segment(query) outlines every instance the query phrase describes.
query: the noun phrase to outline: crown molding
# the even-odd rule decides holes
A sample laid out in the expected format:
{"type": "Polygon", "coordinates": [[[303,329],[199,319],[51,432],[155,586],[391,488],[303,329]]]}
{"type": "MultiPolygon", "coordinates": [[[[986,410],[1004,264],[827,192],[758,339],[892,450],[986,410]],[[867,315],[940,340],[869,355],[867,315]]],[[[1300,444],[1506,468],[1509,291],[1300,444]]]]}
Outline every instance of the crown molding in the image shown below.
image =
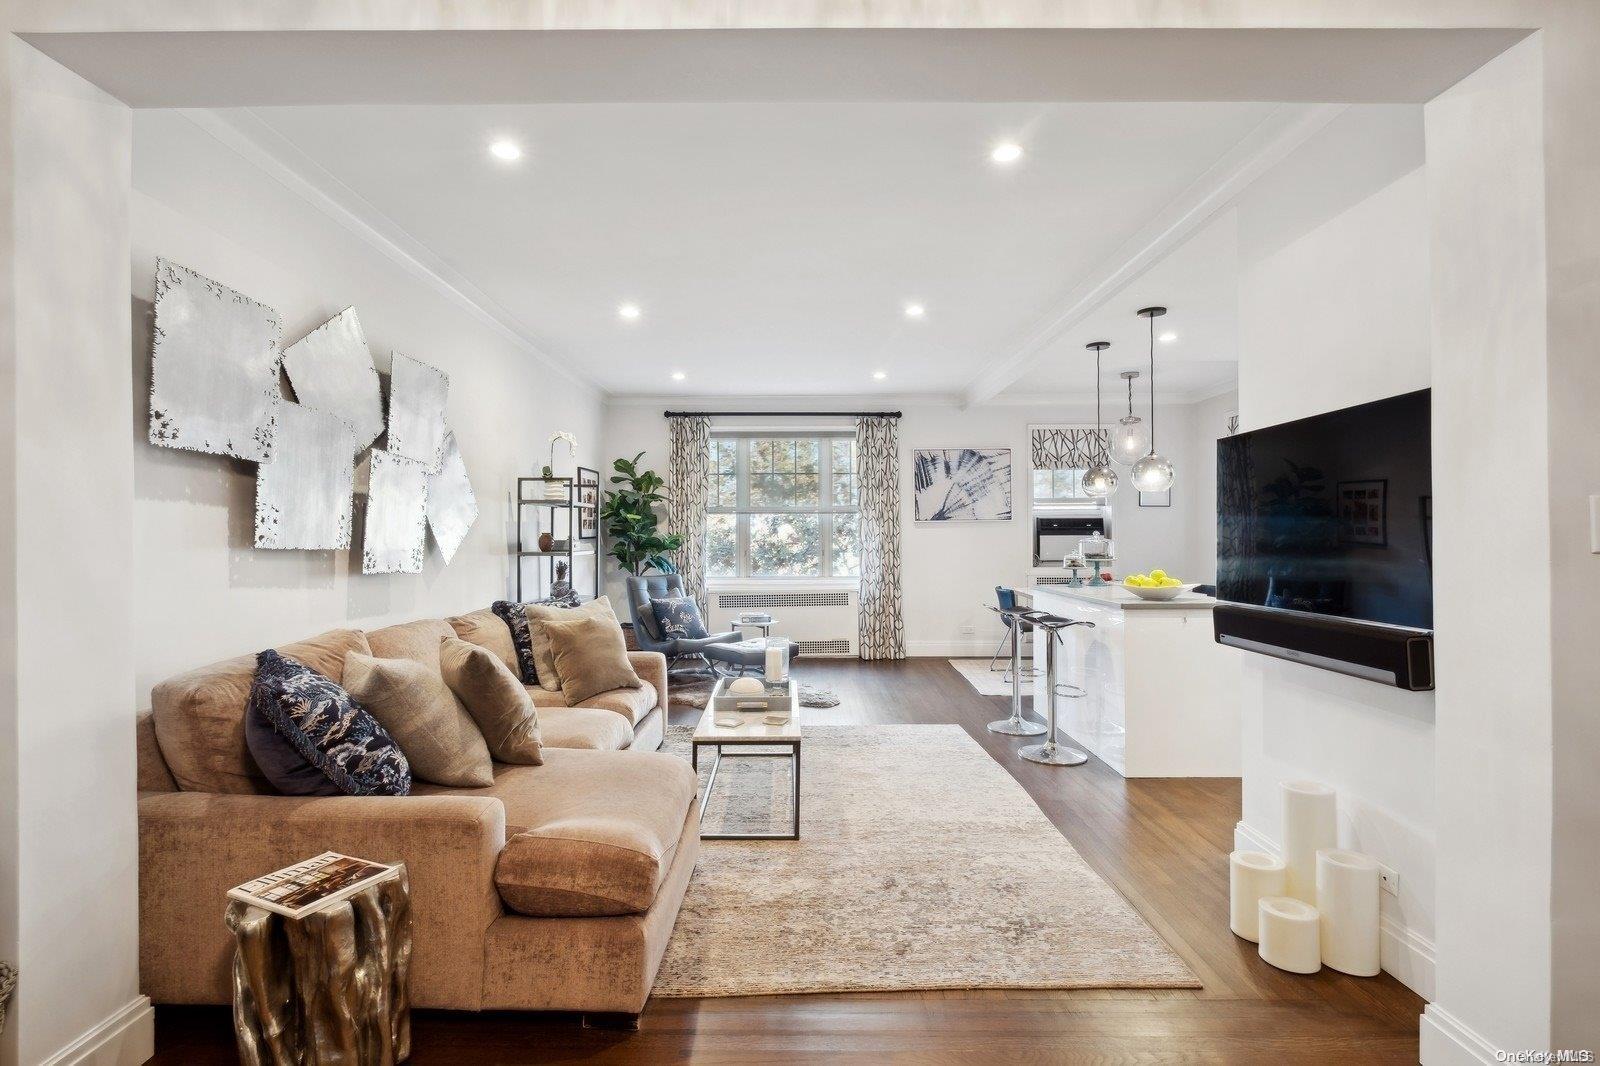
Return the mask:
{"type": "Polygon", "coordinates": [[[1026,373],[1050,346],[1184,243],[1208,221],[1236,201],[1246,188],[1347,109],[1344,104],[1282,104],[1140,229],[1036,321],[1017,345],[991,359],[966,387],[965,396],[969,404],[989,403],[1026,373]]]}
{"type": "Polygon", "coordinates": [[[599,384],[552,357],[521,321],[396,222],[298,148],[250,109],[240,109],[225,115],[212,109],[178,109],[179,114],[417,279],[449,299],[537,361],[543,367],[604,401],[608,394],[599,384]]]}
{"type": "Polygon", "coordinates": [[[770,410],[775,412],[803,408],[816,408],[818,414],[827,414],[830,407],[844,412],[895,407],[960,407],[965,405],[962,395],[947,393],[851,393],[762,395],[692,394],[681,393],[661,394],[613,394],[605,398],[605,406],[622,408],[655,407],[669,409],[765,411],[770,410]]]}

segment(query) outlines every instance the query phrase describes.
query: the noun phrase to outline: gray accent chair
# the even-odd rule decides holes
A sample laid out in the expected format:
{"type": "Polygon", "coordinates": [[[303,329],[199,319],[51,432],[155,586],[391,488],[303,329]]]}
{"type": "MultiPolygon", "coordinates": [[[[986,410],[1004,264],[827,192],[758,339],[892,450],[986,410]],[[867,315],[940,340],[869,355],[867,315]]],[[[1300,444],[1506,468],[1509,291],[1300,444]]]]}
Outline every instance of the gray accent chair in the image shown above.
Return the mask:
{"type": "Polygon", "coordinates": [[[743,636],[736,631],[708,635],[704,638],[690,639],[669,637],[660,631],[650,600],[686,595],[680,574],[672,573],[627,577],[628,600],[636,641],[640,650],[660,653],[667,657],[669,673],[683,674],[717,674],[706,654],[713,645],[738,643],[743,636]],[[684,668],[686,663],[696,663],[696,667],[684,668]]]}

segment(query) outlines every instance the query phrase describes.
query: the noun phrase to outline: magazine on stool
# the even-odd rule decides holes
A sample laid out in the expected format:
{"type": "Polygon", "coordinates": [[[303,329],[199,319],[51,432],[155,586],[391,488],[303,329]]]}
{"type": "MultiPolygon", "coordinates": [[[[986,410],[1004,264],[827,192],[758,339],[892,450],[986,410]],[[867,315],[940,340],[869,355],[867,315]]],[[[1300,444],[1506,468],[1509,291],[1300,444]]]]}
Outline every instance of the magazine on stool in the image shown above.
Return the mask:
{"type": "Polygon", "coordinates": [[[229,898],[294,919],[319,911],[393,875],[398,866],[380,864],[330,851],[309,859],[283,868],[235,887],[227,892],[229,898]]]}

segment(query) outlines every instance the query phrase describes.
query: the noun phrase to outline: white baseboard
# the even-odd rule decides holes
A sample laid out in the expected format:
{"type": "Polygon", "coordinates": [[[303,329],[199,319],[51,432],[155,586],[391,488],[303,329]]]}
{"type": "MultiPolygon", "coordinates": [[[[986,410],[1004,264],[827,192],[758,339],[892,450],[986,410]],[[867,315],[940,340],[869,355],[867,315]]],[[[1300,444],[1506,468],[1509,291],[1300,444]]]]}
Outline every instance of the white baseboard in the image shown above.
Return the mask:
{"type": "MultiPolygon", "coordinates": [[[[1380,964],[1382,969],[1426,1000],[1433,1000],[1435,985],[1435,956],[1433,942],[1410,929],[1390,914],[1380,916],[1380,964]]],[[[1279,850],[1277,843],[1254,827],[1240,821],[1235,826],[1235,847],[1241,850],[1255,850],[1277,855],[1279,850]]]]}
{"type": "Polygon", "coordinates": [[[1431,1002],[1425,1009],[1420,1022],[1420,1050],[1419,1059],[1423,1066],[1475,1066],[1500,1062],[1496,1048],[1479,1034],[1450,1013],[1431,1002]]]}
{"type": "Polygon", "coordinates": [[[44,1061],[41,1066],[140,1066],[154,1056],[154,1016],[151,1002],[147,996],[140,995],[123,1007],[44,1061]]]}

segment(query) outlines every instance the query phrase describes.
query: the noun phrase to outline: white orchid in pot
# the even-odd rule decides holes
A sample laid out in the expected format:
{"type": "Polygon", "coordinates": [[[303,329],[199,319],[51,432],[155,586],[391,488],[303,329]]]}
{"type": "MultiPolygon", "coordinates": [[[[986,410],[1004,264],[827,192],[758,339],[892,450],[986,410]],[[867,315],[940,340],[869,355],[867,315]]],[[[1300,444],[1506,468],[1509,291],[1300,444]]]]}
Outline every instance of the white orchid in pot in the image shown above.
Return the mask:
{"type": "MultiPolygon", "coordinates": [[[[542,476],[547,479],[553,478],[556,446],[563,441],[569,446],[569,455],[574,457],[578,443],[576,436],[568,431],[557,431],[549,437],[549,460],[542,470],[542,476]]],[[[555,481],[547,481],[545,487],[546,499],[565,499],[568,494],[567,484],[555,481]]]]}

